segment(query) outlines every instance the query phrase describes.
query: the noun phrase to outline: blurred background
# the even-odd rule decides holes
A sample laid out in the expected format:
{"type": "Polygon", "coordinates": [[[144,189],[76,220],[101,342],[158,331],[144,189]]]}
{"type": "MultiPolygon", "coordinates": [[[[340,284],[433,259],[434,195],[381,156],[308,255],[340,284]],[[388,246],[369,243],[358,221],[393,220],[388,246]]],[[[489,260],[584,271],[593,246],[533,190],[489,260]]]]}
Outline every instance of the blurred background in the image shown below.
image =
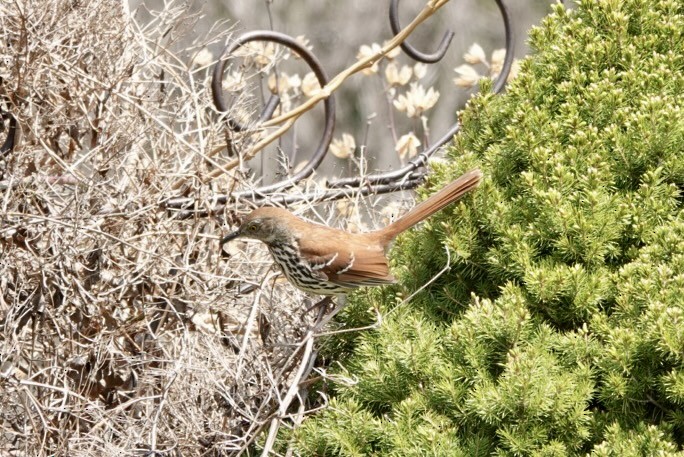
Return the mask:
{"type": "MultiPolygon", "coordinates": [[[[487,60],[471,66],[477,73],[490,76],[494,52],[505,47],[502,16],[495,1],[452,0],[415,31],[409,41],[422,52],[433,52],[448,28],[456,33],[445,59],[419,70],[425,74],[419,78],[414,68],[415,62],[402,53],[395,58],[397,70],[410,66],[413,76],[405,83],[391,88],[385,73],[387,62],[381,64],[376,74],[366,75],[358,74],[347,80],[336,95],[335,155],[329,153],[315,175],[315,179],[345,176],[397,168],[446,132],[455,122],[470,95],[477,91],[477,84],[470,88],[457,87],[453,79],[459,75],[453,69],[465,64],[464,55],[473,44],[478,44],[487,60]],[[409,117],[395,106],[399,97],[411,90],[411,83],[418,85],[431,95],[439,95],[435,104],[420,116],[409,117]],[[398,142],[406,134],[413,134],[412,148],[402,150],[398,142]]],[[[389,24],[389,1],[347,0],[228,0],[199,2],[192,5],[191,10],[197,14],[191,29],[195,35],[181,38],[190,41],[213,30],[217,21],[223,22],[218,28],[231,27],[235,36],[254,30],[275,30],[295,37],[303,36],[329,76],[334,76],[355,62],[362,46],[380,45],[393,36],[389,24]]],[[[291,171],[302,165],[311,154],[320,139],[323,126],[323,109],[319,106],[299,119],[292,130],[278,143],[250,162],[251,170],[267,184],[281,178],[286,166],[291,171]]],[[[520,59],[529,53],[526,40],[528,30],[548,14],[552,2],[548,0],[509,1],[505,2],[510,14],[515,44],[515,58],[520,59]]],[[[401,26],[408,24],[425,4],[425,0],[404,0],[399,3],[401,26]]],[[[267,77],[262,75],[262,82],[251,102],[261,106],[250,108],[252,119],[256,118],[268,96],[267,77]]],[[[155,9],[155,0],[131,3],[133,9],[139,6],[138,15],[145,15],[145,9],[155,9]]],[[[290,61],[287,74],[299,73],[301,79],[310,70],[300,62],[296,70],[290,61]]],[[[209,45],[208,49],[215,60],[222,52],[218,45],[209,45]]],[[[275,73],[284,71],[282,67],[275,69],[275,73]]],[[[292,97],[293,107],[298,101],[292,97]]]]}

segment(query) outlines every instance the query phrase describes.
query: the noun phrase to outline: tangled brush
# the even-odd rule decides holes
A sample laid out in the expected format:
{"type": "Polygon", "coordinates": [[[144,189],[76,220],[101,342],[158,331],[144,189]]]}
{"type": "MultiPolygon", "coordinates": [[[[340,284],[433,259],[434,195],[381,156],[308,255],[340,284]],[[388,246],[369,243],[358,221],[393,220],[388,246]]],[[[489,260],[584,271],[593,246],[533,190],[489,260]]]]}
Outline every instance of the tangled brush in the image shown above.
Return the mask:
{"type": "Polygon", "coordinates": [[[300,294],[287,285],[275,283],[270,261],[259,247],[242,246],[223,259],[218,246],[224,214],[181,220],[170,215],[163,203],[172,195],[193,195],[200,206],[216,192],[235,186],[250,186],[237,170],[209,181],[202,178],[216,169],[215,151],[225,142],[225,125],[212,105],[209,90],[210,66],[200,58],[208,45],[225,43],[229,33],[219,27],[189,46],[178,43],[194,22],[186,9],[172,4],[140,21],[120,1],[32,0],[0,3],[0,106],[3,115],[0,141],[12,134],[14,145],[0,156],[0,453],[4,455],[137,455],[148,452],[169,455],[224,455],[246,449],[291,394],[293,379],[303,374],[305,346],[310,349],[312,318],[302,312],[300,294]],[[239,286],[257,278],[265,278],[255,294],[240,293],[239,286]]]}

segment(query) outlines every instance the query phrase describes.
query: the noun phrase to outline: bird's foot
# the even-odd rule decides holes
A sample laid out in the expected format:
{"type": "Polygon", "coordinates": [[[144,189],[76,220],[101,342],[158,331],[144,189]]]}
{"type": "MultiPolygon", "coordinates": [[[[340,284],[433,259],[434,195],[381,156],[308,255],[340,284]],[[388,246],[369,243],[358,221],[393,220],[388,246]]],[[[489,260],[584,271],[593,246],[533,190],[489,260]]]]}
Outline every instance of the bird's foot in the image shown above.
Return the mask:
{"type": "Polygon", "coordinates": [[[324,312],[331,303],[332,305],[332,297],[330,296],[325,296],[325,297],[312,305],[306,309],[304,314],[306,314],[315,309],[322,309],[324,312]]]}
{"type": "Polygon", "coordinates": [[[346,296],[341,296],[337,297],[337,304],[333,301],[332,297],[328,296],[307,309],[307,312],[317,308],[319,309],[318,313],[316,317],[314,327],[316,332],[320,331],[328,322],[347,305],[347,301],[346,296]],[[332,308],[329,307],[333,304],[332,308]]]}

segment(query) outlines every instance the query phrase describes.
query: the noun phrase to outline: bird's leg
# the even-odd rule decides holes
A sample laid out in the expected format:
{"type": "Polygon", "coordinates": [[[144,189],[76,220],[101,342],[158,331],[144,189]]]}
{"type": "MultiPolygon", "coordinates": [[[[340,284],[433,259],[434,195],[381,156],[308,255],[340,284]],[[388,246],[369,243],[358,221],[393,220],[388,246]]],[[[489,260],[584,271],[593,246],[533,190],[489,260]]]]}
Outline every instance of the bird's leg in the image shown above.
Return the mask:
{"type": "MultiPolygon", "coordinates": [[[[331,311],[327,314],[319,313],[315,326],[314,325],[315,332],[319,332],[328,322],[347,305],[347,299],[346,295],[341,295],[337,297],[337,303],[335,303],[331,311]]],[[[332,303],[332,297],[327,297],[330,299],[328,303],[332,303]]]]}
{"type": "Polygon", "coordinates": [[[318,308],[324,310],[332,303],[332,297],[330,296],[325,296],[325,297],[311,306],[306,309],[304,314],[308,313],[309,312],[314,309],[318,308]]]}
{"type": "Polygon", "coordinates": [[[346,307],[348,303],[347,296],[345,295],[338,295],[337,298],[336,302],[333,308],[329,314],[328,312],[328,319],[331,319],[345,307],[346,307]]]}
{"type": "Polygon", "coordinates": [[[314,333],[318,331],[321,327],[325,316],[326,308],[327,310],[327,305],[325,306],[321,306],[319,307],[317,315],[314,321],[313,328],[314,333]]]}

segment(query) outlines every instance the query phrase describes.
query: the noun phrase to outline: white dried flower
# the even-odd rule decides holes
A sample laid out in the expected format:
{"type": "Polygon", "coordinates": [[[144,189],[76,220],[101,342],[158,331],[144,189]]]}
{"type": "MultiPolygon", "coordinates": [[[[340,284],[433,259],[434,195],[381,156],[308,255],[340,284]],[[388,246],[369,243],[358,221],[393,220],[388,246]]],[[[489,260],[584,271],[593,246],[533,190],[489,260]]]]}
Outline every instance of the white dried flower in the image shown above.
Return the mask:
{"type": "Polygon", "coordinates": [[[308,72],[304,77],[302,81],[301,86],[302,93],[308,97],[311,97],[317,93],[320,89],[320,85],[318,80],[316,76],[313,72],[308,72]]]}
{"type": "Polygon", "coordinates": [[[249,42],[238,48],[234,53],[235,55],[244,57],[247,62],[253,62],[263,69],[271,64],[276,59],[276,44],[271,42],[260,42],[249,42]]]}
{"type": "Polygon", "coordinates": [[[484,51],[482,47],[478,44],[474,42],[469,48],[467,52],[463,56],[465,61],[469,64],[473,65],[477,64],[486,63],[486,56],[484,51]]]}
{"type": "Polygon", "coordinates": [[[492,65],[503,65],[503,63],[505,59],[506,54],[506,50],[503,48],[495,50],[492,53],[491,61],[492,65]]]}
{"type": "Polygon", "coordinates": [[[404,65],[399,69],[396,63],[392,62],[387,65],[385,72],[385,76],[388,83],[392,86],[402,86],[408,83],[411,78],[413,72],[410,66],[404,65]]]}
{"type": "Polygon", "coordinates": [[[463,64],[453,70],[459,75],[453,80],[456,86],[462,88],[470,88],[474,86],[478,82],[480,78],[480,74],[471,66],[467,64],[463,64]]]}
{"type": "Polygon", "coordinates": [[[427,73],[427,64],[423,63],[416,63],[413,67],[413,72],[416,79],[417,80],[419,80],[423,78],[427,73]]]}
{"type": "Polygon", "coordinates": [[[407,158],[411,158],[415,156],[419,147],[421,143],[419,139],[415,136],[413,132],[409,133],[401,136],[397,142],[395,146],[395,150],[398,154],[399,157],[403,160],[407,158]]]}
{"type": "MultiPolygon", "coordinates": [[[[313,51],[313,45],[311,45],[310,40],[304,35],[300,35],[296,37],[295,36],[295,40],[300,46],[309,51],[313,51]]],[[[294,53],[296,58],[298,58],[298,54],[294,53]]]]}
{"type": "Polygon", "coordinates": [[[200,68],[204,68],[210,66],[213,61],[213,53],[206,48],[204,48],[194,55],[192,62],[192,67],[200,68]]]}
{"type": "Polygon", "coordinates": [[[244,90],[246,86],[246,81],[244,75],[244,73],[236,71],[232,71],[226,75],[223,80],[222,85],[223,90],[229,92],[235,92],[244,90]]]}
{"type": "Polygon", "coordinates": [[[281,74],[277,76],[273,73],[269,76],[268,81],[268,86],[272,93],[276,93],[281,94],[287,92],[291,89],[298,89],[302,83],[301,79],[298,74],[290,75],[282,71],[281,74]],[[276,83],[278,87],[276,88],[276,83]]]}
{"type": "Polygon", "coordinates": [[[506,53],[505,49],[499,49],[492,52],[491,64],[490,73],[493,78],[499,75],[502,69],[505,58],[506,53]]]}
{"type": "Polygon", "coordinates": [[[423,86],[415,82],[410,84],[410,88],[405,94],[399,95],[393,103],[396,109],[404,113],[411,118],[416,118],[421,116],[426,111],[434,106],[439,98],[439,92],[430,87],[427,92],[423,86]]]}
{"type": "Polygon", "coordinates": [[[337,138],[333,140],[330,146],[330,152],[336,157],[340,159],[346,159],[351,158],[356,147],[355,141],[353,136],[347,133],[343,133],[342,138],[337,138]]]}
{"type": "MultiPolygon", "coordinates": [[[[359,50],[356,56],[358,60],[362,60],[377,54],[380,52],[381,48],[379,44],[375,43],[371,45],[362,45],[359,50]]],[[[368,75],[377,73],[378,69],[378,59],[372,65],[372,66],[361,71],[363,74],[368,75]]]]}
{"type": "Polygon", "coordinates": [[[352,206],[348,200],[340,200],[335,203],[336,210],[341,217],[346,218],[348,217],[353,213],[352,206]]]}

